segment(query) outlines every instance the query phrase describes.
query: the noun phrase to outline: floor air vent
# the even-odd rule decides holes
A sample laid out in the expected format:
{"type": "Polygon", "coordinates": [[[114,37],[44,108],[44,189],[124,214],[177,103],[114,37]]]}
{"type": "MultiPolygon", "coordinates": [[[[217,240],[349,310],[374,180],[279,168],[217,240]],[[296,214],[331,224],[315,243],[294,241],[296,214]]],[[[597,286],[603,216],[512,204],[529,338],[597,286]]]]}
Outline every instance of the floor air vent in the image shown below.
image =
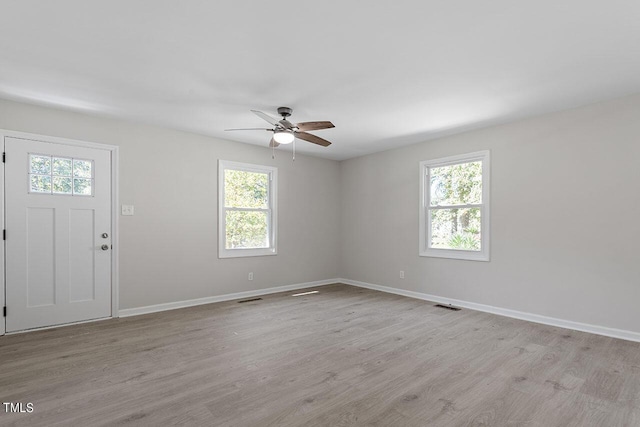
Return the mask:
{"type": "Polygon", "coordinates": [[[438,304],[436,304],[435,307],[443,308],[446,309],[454,311],[460,311],[461,309],[461,308],[448,305],[438,304]]]}
{"type": "Polygon", "coordinates": [[[254,298],[250,299],[242,300],[238,301],[238,303],[244,303],[249,302],[262,300],[262,298],[254,298]]]}

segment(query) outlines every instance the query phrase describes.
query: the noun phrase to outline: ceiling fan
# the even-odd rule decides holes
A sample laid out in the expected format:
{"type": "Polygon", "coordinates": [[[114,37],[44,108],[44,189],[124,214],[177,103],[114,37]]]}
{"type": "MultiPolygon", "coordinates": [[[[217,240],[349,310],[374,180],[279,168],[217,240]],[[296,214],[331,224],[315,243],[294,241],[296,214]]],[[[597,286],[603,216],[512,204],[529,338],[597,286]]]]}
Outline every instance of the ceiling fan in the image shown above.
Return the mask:
{"type": "Polygon", "coordinates": [[[255,110],[250,110],[256,115],[274,126],[272,129],[266,128],[225,129],[226,131],[249,130],[264,130],[274,133],[268,146],[274,148],[282,144],[290,144],[297,138],[325,147],[332,143],[313,134],[308,133],[307,131],[326,129],[336,127],[329,121],[316,121],[296,123],[292,123],[286,118],[292,115],[293,110],[288,107],[279,107],[277,110],[282,117],[281,121],[261,111],[255,110]]]}

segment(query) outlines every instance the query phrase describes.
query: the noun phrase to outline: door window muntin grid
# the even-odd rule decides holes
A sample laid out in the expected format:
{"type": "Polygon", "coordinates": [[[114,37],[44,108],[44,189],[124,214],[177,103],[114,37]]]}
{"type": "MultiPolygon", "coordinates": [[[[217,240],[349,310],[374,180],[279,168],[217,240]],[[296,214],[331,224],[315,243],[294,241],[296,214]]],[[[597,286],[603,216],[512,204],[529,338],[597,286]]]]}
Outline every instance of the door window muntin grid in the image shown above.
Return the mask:
{"type": "Polygon", "coordinates": [[[59,195],[92,197],[95,183],[94,174],[94,164],[93,160],[43,154],[30,153],[28,157],[29,161],[28,170],[28,192],[31,194],[40,194],[59,195]]]}

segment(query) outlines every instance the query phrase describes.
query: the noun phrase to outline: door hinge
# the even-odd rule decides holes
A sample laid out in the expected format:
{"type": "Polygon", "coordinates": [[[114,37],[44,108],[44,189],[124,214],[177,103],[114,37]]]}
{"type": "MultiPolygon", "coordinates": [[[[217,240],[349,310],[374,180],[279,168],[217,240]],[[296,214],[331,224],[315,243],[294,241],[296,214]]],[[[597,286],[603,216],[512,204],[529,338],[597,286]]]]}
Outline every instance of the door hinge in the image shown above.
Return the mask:
{"type": "Polygon", "coordinates": [[[3,317],[6,317],[7,315],[7,308],[5,305],[3,308],[3,317]]]}
{"type": "Polygon", "coordinates": [[[2,155],[2,162],[5,163],[6,159],[6,152],[3,152],[2,155]]]}
{"type": "Polygon", "coordinates": [[[6,229],[3,229],[3,240],[6,240],[6,229]]]}

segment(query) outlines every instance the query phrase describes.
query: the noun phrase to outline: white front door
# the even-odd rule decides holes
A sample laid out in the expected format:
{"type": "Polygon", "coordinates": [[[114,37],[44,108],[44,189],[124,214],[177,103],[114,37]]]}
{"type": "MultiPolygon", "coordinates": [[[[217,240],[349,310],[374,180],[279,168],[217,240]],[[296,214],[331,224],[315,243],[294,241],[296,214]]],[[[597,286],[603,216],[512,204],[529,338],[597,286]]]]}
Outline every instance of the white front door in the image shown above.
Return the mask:
{"type": "Polygon", "coordinates": [[[100,318],[111,317],[111,151],[10,137],[4,137],[6,159],[5,165],[6,293],[6,331],[10,332],[100,318]]]}

